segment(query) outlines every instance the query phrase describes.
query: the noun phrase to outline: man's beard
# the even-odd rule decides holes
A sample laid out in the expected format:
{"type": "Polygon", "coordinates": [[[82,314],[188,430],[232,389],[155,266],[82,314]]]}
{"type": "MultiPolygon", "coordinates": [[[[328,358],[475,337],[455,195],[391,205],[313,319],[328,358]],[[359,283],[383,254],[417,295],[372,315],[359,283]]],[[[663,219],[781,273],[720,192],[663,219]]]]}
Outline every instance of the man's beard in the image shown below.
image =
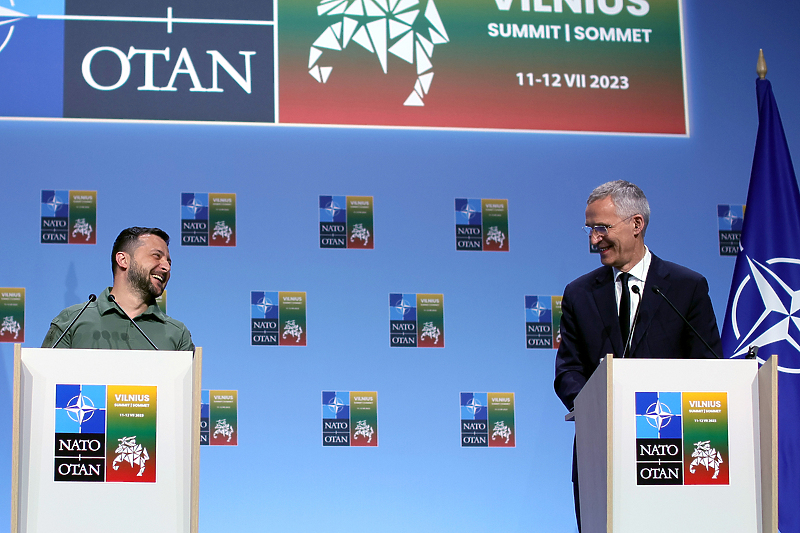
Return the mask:
{"type": "Polygon", "coordinates": [[[128,273],[128,280],[133,290],[141,295],[144,301],[151,302],[161,295],[162,291],[155,287],[150,279],[150,274],[146,271],[132,258],[128,273]]]}

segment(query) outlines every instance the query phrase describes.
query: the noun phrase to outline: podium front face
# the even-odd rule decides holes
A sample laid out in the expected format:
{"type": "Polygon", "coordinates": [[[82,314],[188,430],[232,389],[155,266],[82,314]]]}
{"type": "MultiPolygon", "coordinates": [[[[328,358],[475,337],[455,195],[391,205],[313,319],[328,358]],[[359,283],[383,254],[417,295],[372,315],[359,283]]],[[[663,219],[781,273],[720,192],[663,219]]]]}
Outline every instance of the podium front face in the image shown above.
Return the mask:
{"type": "Polygon", "coordinates": [[[699,360],[615,359],[600,367],[597,383],[592,379],[576,401],[576,423],[583,532],[625,533],[692,531],[714,532],[761,531],[762,522],[757,363],[743,360],[699,360]]]}
{"type": "Polygon", "coordinates": [[[192,352],[22,349],[21,357],[18,501],[18,529],[22,532],[79,531],[83,532],[136,531],[190,532],[191,468],[192,352]]]}

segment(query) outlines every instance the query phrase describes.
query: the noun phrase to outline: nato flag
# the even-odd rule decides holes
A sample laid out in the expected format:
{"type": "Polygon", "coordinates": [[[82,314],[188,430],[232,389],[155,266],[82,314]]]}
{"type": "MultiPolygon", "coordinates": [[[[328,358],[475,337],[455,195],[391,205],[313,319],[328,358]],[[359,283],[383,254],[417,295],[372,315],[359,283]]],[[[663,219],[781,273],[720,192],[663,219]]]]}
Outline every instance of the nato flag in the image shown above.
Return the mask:
{"type": "Polygon", "coordinates": [[[722,335],[723,349],[726,357],[742,357],[751,345],[760,347],[759,355],[762,360],[777,353],[779,366],[779,413],[778,417],[779,445],[779,528],[782,533],[800,533],[800,447],[800,291],[800,194],[781,120],[769,80],[756,81],[759,123],[741,240],[741,248],[737,256],[722,335]]]}

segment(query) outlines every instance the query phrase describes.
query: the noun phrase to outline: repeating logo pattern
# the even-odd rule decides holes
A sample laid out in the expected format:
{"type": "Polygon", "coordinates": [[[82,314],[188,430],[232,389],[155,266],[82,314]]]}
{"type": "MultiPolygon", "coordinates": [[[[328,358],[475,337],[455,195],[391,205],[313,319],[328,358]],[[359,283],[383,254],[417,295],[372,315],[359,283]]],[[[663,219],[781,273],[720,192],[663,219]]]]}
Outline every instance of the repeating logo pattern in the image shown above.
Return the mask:
{"type": "Polygon", "coordinates": [[[306,292],[279,292],[251,291],[251,345],[266,346],[306,346],[306,292]]]}
{"type": "Polygon", "coordinates": [[[526,336],[526,347],[530,349],[548,349],[553,348],[557,349],[560,345],[560,332],[561,308],[562,296],[543,296],[525,295],[526,336]]]}
{"type": "Polygon", "coordinates": [[[719,245],[719,252],[721,256],[736,256],[740,248],[740,242],[745,209],[746,205],[736,205],[721,204],[717,205],[719,245]]]}
{"type": "Polygon", "coordinates": [[[443,294],[426,294],[390,293],[389,298],[390,322],[390,347],[444,347],[444,301],[443,294]]]}
{"type": "Polygon", "coordinates": [[[374,249],[373,198],[368,196],[319,196],[320,248],[341,248],[374,249]]]}
{"type": "Polygon", "coordinates": [[[461,447],[515,447],[516,440],[514,416],[515,411],[514,400],[514,393],[495,393],[461,392],[460,397],[461,427],[461,447]]]}
{"type": "Polygon", "coordinates": [[[405,106],[424,106],[423,99],[430,89],[434,74],[431,60],[435,45],[450,41],[433,0],[428,0],[423,17],[419,17],[420,11],[418,1],[391,2],[387,5],[384,1],[363,0],[322,0],[317,10],[319,16],[330,17],[335,20],[316,39],[310,48],[308,66],[310,75],[320,83],[326,83],[333,69],[332,65],[322,66],[326,60],[321,59],[325,50],[342,51],[351,43],[356,43],[376,56],[385,75],[388,71],[388,53],[416,66],[417,77],[410,94],[404,102],[405,106]]]}
{"type": "Polygon", "coordinates": [[[152,386],[67,384],[57,384],[55,394],[55,419],[54,482],[156,482],[156,387],[152,386]]]}
{"type": "Polygon", "coordinates": [[[456,249],[468,251],[509,251],[508,201],[504,199],[477,199],[455,198],[456,226],[456,249]]]}
{"type": "Polygon", "coordinates": [[[41,190],[41,216],[40,243],[83,244],[96,244],[97,204],[97,191],[41,190]]]}
{"type": "Polygon", "coordinates": [[[637,485],[728,485],[729,476],[727,392],[636,392],[636,457],[637,485]]]}
{"type": "Polygon", "coordinates": [[[232,247],[236,245],[236,195],[228,193],[181,193],[181,244],[185,246],[223,246],[232,247]]]}
{"type": "Polygon", "coordinates": [[[377,391],[364,392],[344,391],[322,391],[322,428],[323,446],[378,446],[377,401],[377,391]]]}
{"type": "Polygon", "coordinates": [[[5,342],[22,343],[25,339],[25,288],[0,288],[0,326],[0,342],[5,342]]]}
{"type": "Polygon", "coordinates": [[[236,446],[238,442],[238,390],[202,390],[201,395],[201,416],[200,445],[227,446],[236,446]]]}

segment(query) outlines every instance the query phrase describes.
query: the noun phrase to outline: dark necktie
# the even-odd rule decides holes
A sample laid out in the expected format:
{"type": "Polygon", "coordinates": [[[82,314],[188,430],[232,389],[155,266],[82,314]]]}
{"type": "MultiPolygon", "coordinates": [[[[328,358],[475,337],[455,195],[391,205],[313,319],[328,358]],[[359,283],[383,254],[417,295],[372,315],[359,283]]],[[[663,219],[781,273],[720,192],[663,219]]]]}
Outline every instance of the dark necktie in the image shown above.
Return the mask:
{"type": "Polygon", "coordinates": [[[631,275],[627,271],[620,274],[621,285],[622,283],[621,295],[619,309],[619,321],[622,334],[623,345],[623,351],[627,342],[630,330],[630,294],[628,284],[629,279],[631,275]]]}

